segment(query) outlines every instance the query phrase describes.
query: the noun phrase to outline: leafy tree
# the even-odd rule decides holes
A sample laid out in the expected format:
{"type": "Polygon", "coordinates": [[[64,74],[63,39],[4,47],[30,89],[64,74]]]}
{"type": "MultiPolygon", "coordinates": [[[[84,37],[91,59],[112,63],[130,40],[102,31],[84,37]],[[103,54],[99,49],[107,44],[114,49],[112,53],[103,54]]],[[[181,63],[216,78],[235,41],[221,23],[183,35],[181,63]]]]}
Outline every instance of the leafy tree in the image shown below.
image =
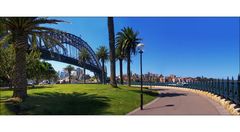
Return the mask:
{"type": "MultiPolygon", "coordinates": [[[[69,76],[69,83],[71,83],[71,73],[75,68],[73,66],[69,65],[63,69],[66,70],[68,72],[69,76]]],[[[49,70],[49,72],[50,72],[50,71],[49,70]]]]}
{"type": "MultiPolygon", "coordinates": [[[[44,62],[41,62],[44,67],[43,69],[45,70],[43,73],[44,79],[49,80],[47,81],[51,82],[51,80],[55,80],[56,82],[57,77],[57,73],[51,64],[47,62],[43,61],[44,62]]],[[[74,67],[73,68],[74,70],[74,67]]]]}
{"type": "MultiPolygon", "coordinates": [[[[12,89],[13,83],[14,74],[15,58],[15,54],[13,45],[9,45],[9,46],[4,48],[0,48],[0,69],[0,76],[6,80],[9,84],[9,88],[10,86],[12,89]]],[[[40,52],[36,50],[32,50],[26,55],[27,69],[27,78],[30,79],[34,80],[34,79],[38,80],[43,78],[44,75],[42,74],[46,73],[46,69],[45,68],[40,60],[40,52]]]]}
{"type": "Polygon", "coordinates": [[[126,56],[127,60],[127,70],[128,82],[128,86],[131,86],[131,70],[130,66],[131,60],[131,55],[135,55],[136,53],[136,47],[139,42],[140,44],[141,39],[139,38],[138,37],[139,33],[134,31],[132,28],[128,27],[125,27],[121,30],[122,31],[117,33],[117,37],[121,44],[122,44],[121,48],[122,46],[123,54],[126,56]]]}
{"type": "Polygon", "coordinates": [[[10,88],[12,88],[13,84],[14,73],[15,57],[15,52],[13,46],[11,45],[8,47],[4,48],[3,49],[1,45],[0,46],[0,63],[1,61],[0,65],[1,69],[0,67],[0,77],[7,82],[10,88]]]}
{"type": "Polygon", "coordinates": [[[101,60],[102,64],[102,80],[104,85],[106,83],[105,78],[106,80],[105,72],[106,74],[105,64],[104,66],[105,60],[106,62],[109,58],[109,53],[107,47],[103,46],[99,46],[101,47],[97,48],[96,54],[99,60],[101,60]]]}
{"type": "Polygon", "coordinates": [[[27,65],[28,80],[29,79],[36,80],[36,84],[40,84],[38,83],[43,80],[48,80],[50,83],[52,80],[56,81],[57,77],[57,73],[54,69],[52,65],[50,63],[43,61],[42,63],[40,60],[36,60],[35,62],[30,65],[27,65]]]}
{"type": "Polygon", "coordinates": [[[84,48],[82,48],[79,55],[79,63],[83,63],[84,73],[83,77],[84,81],[85,84],[86,82],[86,65],[85,65],[87,62],[88,61],[91,59],[90,56],[90,55],[86,49],[84,48]]]}
{"type": "Polygon", "coordinates": [[[40,63],[40,55],[41,55],[40,51],[36,50],[32,50],[27,56],[26,58],[27,62],[27,78],[29,79],[36,80],[37,85],[38,84],[40,79],[41,79],[42,74],[44,74],[44,66],[43,66],[41,61],[40,63]]]}
{"type": "Polygon", "coordinates": [[[27,66],[26,55],[28,50],[31,45],[32,39],[36,40],[41,39],[44,43],[47,48],[51,48],[55,45],[59,45],[62,46],[59,42],[59,40],[57,40],[51,37],[50,34],[53,33],[60,32],[57,30],[52,28],[46,27],[44,27],[44,24],[56,24],[59,22],[64,22],[60,20],[58,20],[45,18],[31,17],[2,17],[4,18],[0,18],[0,25],[3,35],[0,39],[0,43],[7,43],[11,41],[14,47],[16,63],[15,63],[14,82],[15,86],[13,94],[13,97],[18,97],[23,99],[28,96],[27,95],[27,71],[26,64],[27,66]]]}
{"type": "Polygon", "coordinates": [[[116,74],[115,59],[115,41],[114,24],[113,17],[108,17],[108,25],[109,41],[109,45],[110,53],[109,57],[110,61],[110,83],[112,87],[117,87],[116,78],[116,74]]]}

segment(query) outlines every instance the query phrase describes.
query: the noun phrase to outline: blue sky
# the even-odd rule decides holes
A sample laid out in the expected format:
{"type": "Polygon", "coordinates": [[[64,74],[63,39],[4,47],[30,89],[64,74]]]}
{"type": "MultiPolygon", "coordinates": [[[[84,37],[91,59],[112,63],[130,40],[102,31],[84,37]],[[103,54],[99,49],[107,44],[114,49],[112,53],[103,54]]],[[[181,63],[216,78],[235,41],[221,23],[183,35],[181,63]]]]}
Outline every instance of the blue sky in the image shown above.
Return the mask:
{"type": "MultiPolygon", "coordinates": [[[[221,78],[228,76],[232,76],[236,77],[239,72],[239,18],[219,18],[215,17],[209,18],[196,18],[192,17],[188,18],[180,17],[176,18],[172,17],[143,17],[139,18],[135,17],[114,17],[115,31],[116,33],[126,26],[129,26],[140,33],[139,37],[143,39],[142,43],[145,45],[143,57],[143,73],[151,72],[165,75],[174,74],[178,76],[190,76],[194,77],[198,76],[217,77],[221,78]]],[[[94,50],[101,45],[109,45],[108,39],[107,18],[103,17],[76,17],[74,18],[68,17],[66,18],[57,18],[70,22],[70,24],[64,23],[52,26],[59,29],[82,37],[94,50]]],[[[132,69],[133,73],[139,73],[139,53],[135,56],[133,56],[132,69]]],[[[67,65],[66,64],[53,61],[50,61],[56,70],[60,70],[67,65]]],[[[119,63],[116,61],[116,68],[117,76],[119,73],[119,63]]],[[[126,73],[126,64],[125,62],[123,72],[126,73]]],[[[107,63],[108,73],[109,75],[109,63],[107,63]]]]}

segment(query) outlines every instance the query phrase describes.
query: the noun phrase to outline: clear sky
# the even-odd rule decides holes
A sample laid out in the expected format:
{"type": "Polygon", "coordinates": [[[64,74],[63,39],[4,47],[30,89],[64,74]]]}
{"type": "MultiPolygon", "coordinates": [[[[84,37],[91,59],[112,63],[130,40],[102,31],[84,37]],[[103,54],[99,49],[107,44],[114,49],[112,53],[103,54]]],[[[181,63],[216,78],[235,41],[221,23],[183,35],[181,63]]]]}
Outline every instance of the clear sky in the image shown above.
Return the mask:
{"type": "MultiPolygon", "coordinates": [[[[209,18],[191,18],[177,17],[179,18],[167,17],[118,17],[114,18],[115,30],[116,33],[126,26],[129,26],[140,33],[139,37],[143,39],[142,43],[145,45],[143,56],[143,73],[151,72],[166,75],[173,74],[184,77],[189,76],[195,77],[197,76],[218,77],[220,78],[230,76],[236,77],[239,72],[239,18],[215,18],[217,17],[209,18]]],[[[59,29],[82,37],[94,50],[101,45],[109,45],[108,39],[107,18],[103,17],[69,17],[65,18],[56,18],[70,22],[70,24],[64,23],[52,26],[59,29]]],[[[137,54],[133,59],[131,70],[135,73],[139,73],[139,54],[137,54]]],[[[67,64],[52,61],[51,62],[56,70],[62,70],[67,64]]],[[[116,68],[117,76],[119,73],[119,62],[116,62],[116,68]]],[[[123,72],[126,73],[126,64],[125,62],[123,72]]],[[[109,63],[107,63],[108,73],[109,76],[109,63]]]]}

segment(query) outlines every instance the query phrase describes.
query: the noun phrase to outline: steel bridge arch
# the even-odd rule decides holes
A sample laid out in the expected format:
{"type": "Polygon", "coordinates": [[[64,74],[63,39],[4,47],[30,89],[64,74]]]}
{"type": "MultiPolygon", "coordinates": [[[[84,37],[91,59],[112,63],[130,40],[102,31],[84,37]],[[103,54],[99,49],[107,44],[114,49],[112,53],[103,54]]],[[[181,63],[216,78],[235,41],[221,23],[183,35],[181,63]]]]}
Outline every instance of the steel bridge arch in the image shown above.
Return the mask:
{"type": "Polygon", "coordinates": [[[46,47],[44,44],[40,43],[37,45],[41,53],[41,58],[47,60],[53,60],[70,64],[84,68],[83,67],[91,71],[102,81],[101,73],[102,73],[101,69],[101,65],[98,60],[96,55],[92,48],[89,45],[89,44],[79,37],[75,35],[65,32],[56,32],[54,33],[49,34],[51,37],[59,41],[61,44],[70,45],[77,49],[80,54],[81,50],[81,49],[85,48],[88,52],[90,55],[90,57],[91,59],[85,63],[83,62],[79,62],[79,60],[73,57],[65,55],[67,54],[65,53],[60,53],[52,50],[46,47]]]}

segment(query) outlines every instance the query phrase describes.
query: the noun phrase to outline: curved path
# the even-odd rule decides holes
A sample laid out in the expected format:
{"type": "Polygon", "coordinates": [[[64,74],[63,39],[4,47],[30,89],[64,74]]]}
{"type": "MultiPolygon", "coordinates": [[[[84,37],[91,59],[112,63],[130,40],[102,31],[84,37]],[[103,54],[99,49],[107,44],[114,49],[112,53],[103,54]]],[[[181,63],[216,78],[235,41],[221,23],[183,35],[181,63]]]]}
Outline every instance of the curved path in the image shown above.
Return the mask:
{"type": "Polygon", "coordinates": [[[181,90],[179,90],[176,88],[168,88],[159,86],[159,87],[152,89],[160,92],[159,97],[158,97],[154,100],[148,104],[144,106],[143,110],[137,109],[129,113],[128,115],[228,115],[228,112],[219,104],[215,102],[207,97],[193,93],[181,90]]]}

